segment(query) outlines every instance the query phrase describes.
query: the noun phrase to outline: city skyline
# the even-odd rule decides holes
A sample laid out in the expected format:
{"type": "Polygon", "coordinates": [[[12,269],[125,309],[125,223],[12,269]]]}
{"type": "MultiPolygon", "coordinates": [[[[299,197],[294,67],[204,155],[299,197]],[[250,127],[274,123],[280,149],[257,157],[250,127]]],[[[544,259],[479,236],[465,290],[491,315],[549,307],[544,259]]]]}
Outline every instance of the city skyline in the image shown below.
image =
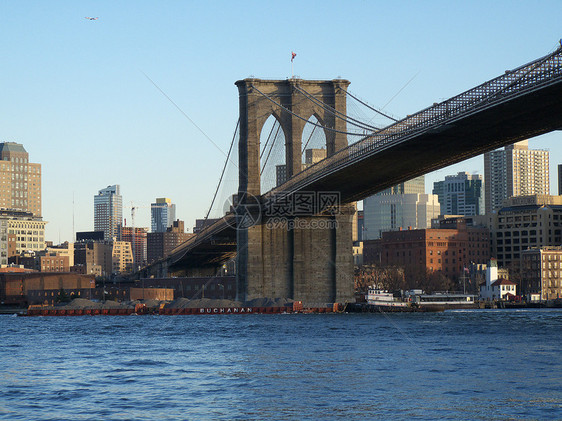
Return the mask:
{"type": "MultiPolygon", "coordinates": [[[[258,8],[247,8],[244,13],[248,25],[238,26],[239,5],[220,1],[212,7],[173,1],[162,9],[145,2],[115,4],[103,1],[79,4],[5,3],[0,7],[7,59],[3,71],[4,95],[0,141],[22,143],[33,161],[42,164],[42,214],[46,224],[46,239],[57,242],[74,240],[74,231],[93,230],[93,195],[103,186],[120,184],[123,194],[123,217],[129,219],[132,206],[149,205],[155,197],[174,197],[178,217],[190,227],[208,211],[238,116],[238,95],[233,82],[251,76],[282,79],[291,76],[290,52],[295,50],[294,74],[306,79],[332,79],[340,76],[351,81],[350,91],[370,103],[400,118],[457,94],[553,50],[560,37],[558,18],[562,3],[545,1],[537,5],[474,2],[454,6],[444,2],[398,4],[347,2],[343,15],[337,2],[324,2],[322,10],[295,2],[270,6],[270,11],[285,25],[282,38],[272,31],[258,8]],[[318,21],[338,21],[337,26],[309,23],[312,16],[318,21]],[[100,16],[96,21],[85,20],[83,16],[100,16]]],[[[551,193],[557,193],[556,166],[562,162],[561,132],[554,132],[529,141],[529,148],[550,150],[551,193]]],[[[460,171],[483,174],[483,156],[426,175],[426,191],[431,191],[433,182],[460,171]]],[[[136,213],[136,227],[150,227],[150,212],[147,206],[136,213]]]]}

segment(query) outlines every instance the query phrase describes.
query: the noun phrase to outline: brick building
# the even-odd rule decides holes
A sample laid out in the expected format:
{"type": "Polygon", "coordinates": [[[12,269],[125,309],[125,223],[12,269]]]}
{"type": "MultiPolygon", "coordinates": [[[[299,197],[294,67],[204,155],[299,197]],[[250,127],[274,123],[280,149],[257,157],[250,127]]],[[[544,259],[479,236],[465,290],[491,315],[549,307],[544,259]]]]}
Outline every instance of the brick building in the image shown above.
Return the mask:
{"type": "Polygon", "coordinates": [[[94,277],[90,275],[83,275],[67,273],[45,273],[36,272],[32,273],[0,273],[0,305],[13,305],[26,306],[30,304],[53,304],[62,289],[69,296],[88,298],[91,289],[95,288],[94,277]]]}
{"type": "Polygon", "coordinates": [[[521,290],[522,295],[528,298],[533,294],[539,294],[541,300],[550,300],[562,297],[562,247],[546,247],[540,248],[527,249],[521,253],[521,290]]]}
{"type": "Polygon", "coordinates": [[[405,230],[384,232],[380,240],[364,241],[364,263],[384,266],[395,266],[404,268],[408,272],[412,273],[439,272],[452,279],[458,279],[470,263],[486,263],[490,257],[489,233],[488,228],[468,226],[465,218],[452,218],[440,221],[436,228],[405,230]]]}
{"type": "Polygon", "coordinates": [[[39,257],[40,263],[41,272],[69,272],[70,268],[69,263],[69,257],[67,256],[58,255],[54,253],[48,253],[47,255],[39,257]]]}
{"type": "Polygon", "coordinates": [[[145,266],[147,262],[147,236],[148,230],[147,228],[133,227],[128,227],[118,226],[119,236],[119,240],[131,243],[131,245],[133,256],[133,266],[134,270],[138,270],[141,267],[145,266]]]}
{"type": "Polygon", "coordinates": [[[148,233],[147,238],[147,255],[149,264],[165,257],[176,247],[191,238],[194,234],[184,232],[184,222],[180,220],[176,220],[172,224],[165,232],[156,232],[148,233]]]}
{"type": "MultiPolygon", "coordinates": [[[[207,219],[196,219],[195,224],[193,228],[193,233],[196,234],[202,231],[206,228],[219,221],[221,219],[219,218],[209,218],[207,219]]],[[[234,203],[238,199],[234,198],[233,198],[232,202],[234,203]]]]}
{"type": "Polygon", "coordinates": [[[96,274],[98,276],[110,276],[112,273],[112,244],[108,242],[101,242],[89,241],[85,242],[75,243],[74,250],[74,264],[73,271],[80,273],[96,274]]]}

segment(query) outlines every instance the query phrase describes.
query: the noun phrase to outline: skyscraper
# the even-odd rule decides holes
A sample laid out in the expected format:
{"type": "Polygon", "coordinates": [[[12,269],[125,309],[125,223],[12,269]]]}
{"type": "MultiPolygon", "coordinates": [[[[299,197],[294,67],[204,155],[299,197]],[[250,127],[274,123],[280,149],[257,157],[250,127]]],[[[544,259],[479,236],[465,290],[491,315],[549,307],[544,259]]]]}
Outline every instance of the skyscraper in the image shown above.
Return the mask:
{"type": "Polygon", "coordinates": [[[30,163],[28,154],[23,145],[13,142],[0,143],[0,208],[11,209],[30,212],[37,217],[41,216],[41,164],[30,163]]]}
{"type": "Polygon", "coordinates": [[[460,172],[456,175],[452,175],[446,176],[444,181],[439,181],[434,183],[433,193],[439,197],[439,202],[441,206],[441,214],[471,216],[484,214],[484,196],[482,175],[476,174],[472,175],[465,172],[460,172]]]}
{"type": "Polygon", "coordinates": [[[425,194],[425,177],[421,176],[414,179],[396,185],[363,200],[364,217],[363,240],[373,240],[381,238],[383,232],[410,228],[419,229],[431,227],[431,219],[438,217],[440,213],[440,206],[437,196],[432,194],[425,194]]]}
{"type": "Polygon", "coordinates": [[[118,226],[122,224],[122,198],[120,194],[120,185],[113,185],[99,191],[98,195],[94,196],[94,231],[104,231],[104,239],[111,241],[113,238],[118,236],[118,226]]]}
{"type": "Polygon", "coordinates": [[[529,150],[528,141],[525,140],[506,147],[502,150],[496,150],[484,154],[485,210],[487,214],[502,207],[503,201],[510,197],[531,195],[535,194],[546,195],[550,194],[549,169],[549,152],[545,150],[529,150]]]}
{"type": "Polygon", "coordinates": [[[167,228],[171,226],[173,221],[175,221],[176,205],[171,203],[171,199],[167,198],[157,198],[155,203],[151,203],[151,232],[166,232],[167,228]]]}

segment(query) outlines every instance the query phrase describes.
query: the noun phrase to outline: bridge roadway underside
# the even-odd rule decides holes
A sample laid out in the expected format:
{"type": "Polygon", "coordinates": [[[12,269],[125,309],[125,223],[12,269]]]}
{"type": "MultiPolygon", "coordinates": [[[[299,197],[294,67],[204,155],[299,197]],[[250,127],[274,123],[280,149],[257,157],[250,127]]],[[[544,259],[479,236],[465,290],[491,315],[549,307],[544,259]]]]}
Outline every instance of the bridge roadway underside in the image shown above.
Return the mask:
{"type": "Polygon", "coordinates": [[[306,185],[300,190],[313,191],[340,191],[343,204],[360,200],[396,184],[501,147],[548,132],[562,129],[562,83],[541,90],[474,113],[470,116],[418,135],[399,144],[390,146],[375,154],[345,167],[306,185]]]}
{"type": "Polygon", "coordinates": [[[222,265],[236,256],[237,249],[236,238],[236,231],[230,224],[224,224],[224,228],[219,232],[205,239],[193,247],[187,248],[176,253],[170,257],[168,268],[169,276],[211,276],[216,274],[216,272],[222,265]]]}

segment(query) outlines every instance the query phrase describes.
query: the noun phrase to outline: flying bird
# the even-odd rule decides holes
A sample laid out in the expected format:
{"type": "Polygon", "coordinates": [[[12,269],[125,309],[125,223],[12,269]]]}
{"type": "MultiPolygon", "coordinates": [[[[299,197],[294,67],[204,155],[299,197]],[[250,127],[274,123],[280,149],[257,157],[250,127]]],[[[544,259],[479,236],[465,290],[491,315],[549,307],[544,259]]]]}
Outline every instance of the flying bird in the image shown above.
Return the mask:
{"type": "Polygon", "coordinates": [[[85,17],[85,19],[92,20],[97,20],[100,18],[98,17],[85,17]]]}

